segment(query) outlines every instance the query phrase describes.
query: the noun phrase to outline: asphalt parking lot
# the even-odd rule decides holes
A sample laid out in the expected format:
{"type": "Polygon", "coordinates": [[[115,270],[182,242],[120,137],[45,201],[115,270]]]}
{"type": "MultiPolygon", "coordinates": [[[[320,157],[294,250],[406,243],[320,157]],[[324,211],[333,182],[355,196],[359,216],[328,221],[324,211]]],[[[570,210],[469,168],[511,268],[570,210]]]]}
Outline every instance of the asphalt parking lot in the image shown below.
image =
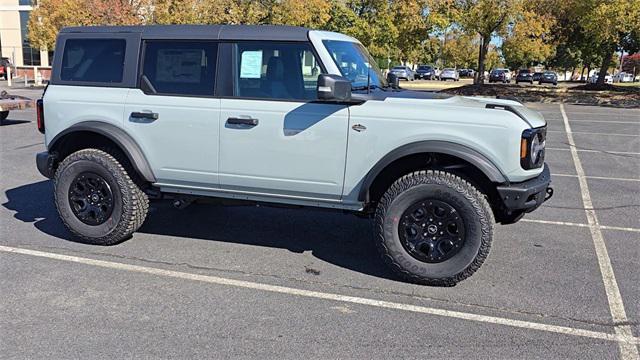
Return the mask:
{"type": "Polygon", "coordinates": [[[443,358],[638,359],[640,338],[640,111],[556,104],[528,104],[543,113],[549,124],[547,161],[552,170],[555,197],[516,225],[498,226],[490,257],[474,276],[452,288],[426,287],[399,282],[380,261],[373,244],[371,222],[351,215],[319,210],[297,210],[262,207],[227,207],[199,204],[178,211],[166,203],[153,203],[147,221],[133,239],[112,247],[88,246],[71,241],[54,208],[51,182],[39,175],[35,167],[34,154],[44,148],[42,135],[36,130],[34,110],[13,111],[0,133],[0,358],[193,358],[443,358]]]}

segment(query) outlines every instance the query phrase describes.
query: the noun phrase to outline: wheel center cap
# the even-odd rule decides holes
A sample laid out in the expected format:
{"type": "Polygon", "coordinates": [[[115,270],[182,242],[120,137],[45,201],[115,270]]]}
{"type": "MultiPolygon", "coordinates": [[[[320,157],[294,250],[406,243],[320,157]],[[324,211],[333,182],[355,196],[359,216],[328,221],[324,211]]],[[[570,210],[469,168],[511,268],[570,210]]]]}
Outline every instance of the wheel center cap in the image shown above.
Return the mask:
{"type": "Polygon", "coordinates": [[[438,228],[437,226],[432,224],[433,225],[429,225],[427,228],[428,233],[432,235],[438,232],[438,228]]]}
{"type": "Polygon", "coordinates": [[[98,195],[97,194],[93,194],[92,196],[91,194],[91,201],[96,202],[98,202],[100,199],[98,195]]]}

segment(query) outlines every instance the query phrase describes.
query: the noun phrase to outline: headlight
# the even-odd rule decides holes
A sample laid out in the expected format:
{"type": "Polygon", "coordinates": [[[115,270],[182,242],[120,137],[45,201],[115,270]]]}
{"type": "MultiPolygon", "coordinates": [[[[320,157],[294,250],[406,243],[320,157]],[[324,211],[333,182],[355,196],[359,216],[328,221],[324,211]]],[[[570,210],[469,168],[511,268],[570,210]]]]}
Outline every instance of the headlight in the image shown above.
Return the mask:
{"type": "Polygon", "coordinates": [[[546,136],[546,127],[539,127],[541,128],[528,129],[523,132],[521,140],[521,148],[520,157],[521,167],[528,170],[542,167],[544,163],[546,136]]]}

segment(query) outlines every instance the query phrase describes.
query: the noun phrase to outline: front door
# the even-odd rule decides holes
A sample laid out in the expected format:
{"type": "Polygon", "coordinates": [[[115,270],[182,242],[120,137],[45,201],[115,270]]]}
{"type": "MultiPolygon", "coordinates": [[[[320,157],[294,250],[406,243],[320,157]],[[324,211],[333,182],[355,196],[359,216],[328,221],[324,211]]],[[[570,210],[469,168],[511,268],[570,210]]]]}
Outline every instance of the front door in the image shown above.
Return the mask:
{"type": "Polygon", "coordinates": [[[234,73],[234,83],[233,96],[221,99],[219,180],[222,188],[264,194],[331,199],[338,199],[342,196],[347,141],[348,119],[348,108],[342,105],[313,102],[316,98],[317,76],[323,71],[309,44],[305,43],[243,42],[233,45],[234,73]]]}
{"type": "Polygon", "coordinates": [[[220,99],[214,97],[214,86],[217,58],[217,46],[216,42],[198,41],[181,41],[147,40],[144,45],[144,54],[141,79],[141,89],[131,89],[128,95],[125,108],[125,127],[142,148],[153,170],[159,184],[206,187],[217,187],[220,99]]]}

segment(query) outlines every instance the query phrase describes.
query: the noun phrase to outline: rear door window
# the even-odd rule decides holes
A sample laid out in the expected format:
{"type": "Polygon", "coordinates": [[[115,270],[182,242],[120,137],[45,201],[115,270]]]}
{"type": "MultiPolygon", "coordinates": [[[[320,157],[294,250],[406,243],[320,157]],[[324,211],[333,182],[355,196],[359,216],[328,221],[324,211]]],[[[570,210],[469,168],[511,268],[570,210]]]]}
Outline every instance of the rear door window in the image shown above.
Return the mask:
{"type": "Polygon", "coordinates": [[[150,82],[157,94],[196,96],[213,96],[216,69],[217,53],[217,43],[204,41],[147,41],[144,52],[144,63],[142,75],[150,82]]]}
{"type": "Polygon", "coordinates": [[[65,43],[62,61],[60,79],[64,81],[90,82],[107,83],[118,83],[122,82],[123,77],[126,42],[124,39],[68,39],[65,43]]]}

